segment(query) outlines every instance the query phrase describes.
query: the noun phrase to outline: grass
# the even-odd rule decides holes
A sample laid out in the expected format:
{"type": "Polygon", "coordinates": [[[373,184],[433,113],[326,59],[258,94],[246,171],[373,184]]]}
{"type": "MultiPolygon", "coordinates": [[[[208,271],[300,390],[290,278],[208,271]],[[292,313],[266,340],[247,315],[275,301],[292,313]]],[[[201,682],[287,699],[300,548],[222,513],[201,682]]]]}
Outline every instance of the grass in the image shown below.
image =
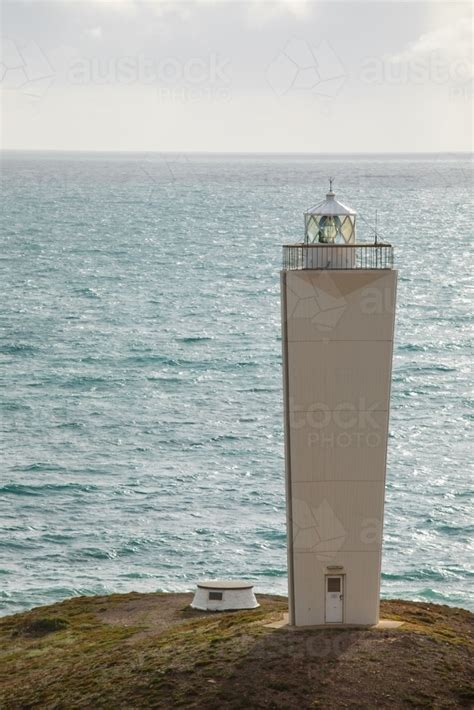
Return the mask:
{"type": "Polygon", "coordinates": [[[304,630],[270,629],[265,625],[281,617],[287,606],[285,598],[262,596],[260,609],[211,615],[189,609],[187,595],[133,594],[105,597],[81,597],[0,620],[0,707],[4,710],[18,710],[22,708],[96,709],[192,707],[196,708],[387,707],[469,707],[474,699],[467,672],[471,639],[472,615],[464,610],[399,601],[383,602],[383,616],[405,621],[402,627],[392,630],[304,630]]]}

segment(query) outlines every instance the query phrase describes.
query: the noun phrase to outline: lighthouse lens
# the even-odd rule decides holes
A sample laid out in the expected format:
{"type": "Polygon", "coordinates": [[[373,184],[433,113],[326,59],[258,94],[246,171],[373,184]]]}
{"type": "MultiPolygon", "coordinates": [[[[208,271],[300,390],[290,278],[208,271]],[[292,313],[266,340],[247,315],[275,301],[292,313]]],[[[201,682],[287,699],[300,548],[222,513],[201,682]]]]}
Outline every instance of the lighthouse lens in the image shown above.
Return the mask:
{"type": "Polygon", "coordinates": [[[338,224],[335,217],[331,216],[322,216],[319,225],[319,243],[332,243],[335,241],[338,231],[338,224]]]}

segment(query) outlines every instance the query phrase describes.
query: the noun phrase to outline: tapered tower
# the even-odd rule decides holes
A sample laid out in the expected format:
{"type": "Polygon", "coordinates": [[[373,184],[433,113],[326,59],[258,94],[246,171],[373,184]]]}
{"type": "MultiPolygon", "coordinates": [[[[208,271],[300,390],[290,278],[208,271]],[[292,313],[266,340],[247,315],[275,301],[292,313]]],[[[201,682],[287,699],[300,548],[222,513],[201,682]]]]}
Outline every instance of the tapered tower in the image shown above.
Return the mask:
{"type": "Polygon", "coordinates": [[[305,234],[303,243],[284,246],[281,279],[286,481],[289,588],[289,620],[292,625],[349,624],[369,625],[378,623],[386,462],[397,273],[393,268],[393,247],[374,238],[374,243],[359,243],[356,239],[357,212],[337,200],[331,182],[326,199],[304,214],[305,234]]]}

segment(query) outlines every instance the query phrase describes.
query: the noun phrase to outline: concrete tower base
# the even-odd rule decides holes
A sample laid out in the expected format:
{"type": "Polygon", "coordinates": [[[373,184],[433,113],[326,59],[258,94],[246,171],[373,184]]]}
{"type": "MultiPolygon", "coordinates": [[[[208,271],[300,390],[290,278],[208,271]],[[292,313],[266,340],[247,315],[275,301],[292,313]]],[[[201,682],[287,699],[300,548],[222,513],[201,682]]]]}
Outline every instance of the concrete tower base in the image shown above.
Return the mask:
{"type": "Polygon", "coordinates": [[[296,626],[339,624],[373,625],[378,623],[385,480],[397,271],[389,269],[284,270],[281,275],[288,550],[289,582],[289,623],[296,626]]]}

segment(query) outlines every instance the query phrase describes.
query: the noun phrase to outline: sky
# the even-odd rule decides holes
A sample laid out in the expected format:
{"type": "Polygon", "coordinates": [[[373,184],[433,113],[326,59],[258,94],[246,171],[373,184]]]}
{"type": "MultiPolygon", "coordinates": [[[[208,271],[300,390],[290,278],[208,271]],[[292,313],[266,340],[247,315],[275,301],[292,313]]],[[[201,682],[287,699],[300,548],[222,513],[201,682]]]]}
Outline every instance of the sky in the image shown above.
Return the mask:
{"type": "Polygon", "coordinates": [[[0,77],[1,148],[35,150],[226,152],[448,152],[472,150],[472,102],[473,96],[472,11],[470,3],[432,0],[428,2],[371,1],[215,0],[52,0],[15,0],[3,2],[0,77]]]}

